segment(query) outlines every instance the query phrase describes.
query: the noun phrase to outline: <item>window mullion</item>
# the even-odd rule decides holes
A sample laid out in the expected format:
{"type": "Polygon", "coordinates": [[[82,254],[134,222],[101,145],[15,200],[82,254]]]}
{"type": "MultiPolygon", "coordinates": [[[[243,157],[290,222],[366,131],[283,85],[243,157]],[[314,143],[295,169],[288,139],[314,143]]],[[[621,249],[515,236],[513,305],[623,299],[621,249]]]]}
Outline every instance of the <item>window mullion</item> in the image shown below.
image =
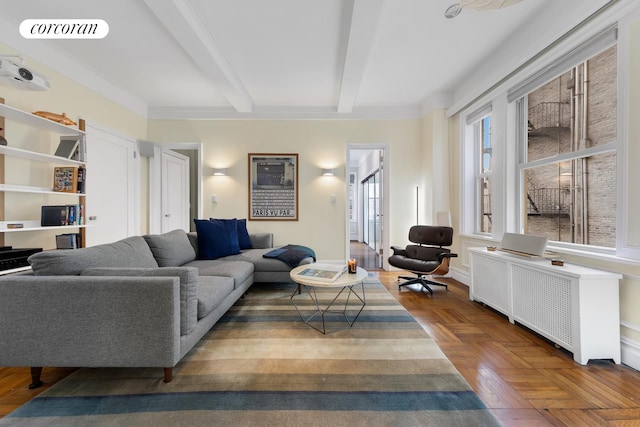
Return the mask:
{"type": "Polygon", "coordinates": [[[524,170],[541,166],[579,159],[593,156],[599,154],[616,151],[617,149],[617,142],[614,141],[607,144],[600,145],[574,152],[565,153],[552,157],[545,158],[521,164],[520,168],[524,170]]]}

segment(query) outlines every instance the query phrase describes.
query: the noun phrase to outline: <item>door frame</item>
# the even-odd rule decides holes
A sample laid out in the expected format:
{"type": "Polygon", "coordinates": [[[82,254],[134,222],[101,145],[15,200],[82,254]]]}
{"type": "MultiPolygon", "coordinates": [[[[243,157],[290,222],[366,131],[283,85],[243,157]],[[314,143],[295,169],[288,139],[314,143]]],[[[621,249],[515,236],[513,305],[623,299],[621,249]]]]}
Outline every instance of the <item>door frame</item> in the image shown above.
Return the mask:
{"type": "Polygon", "coordinates": [[[170,149],[195,150],[197,153],[197,161],[195,165],[189,165],[197,168],[197,178],[195,183],[191,182],[190,185],[195,185],[197,198],[197,217],[202,219],[203,213],[202,180],[203,144],[198,142],[172,143],[160,143],[152,142],[153,146],[153,156],[149,158],[149,209],[148,213],[150,234],[159,234],[161,229],[162,215],[162,204],[161,153],[163,149],[170,149]]]}
{"type": "MultiPolygon", "coordinates": [[[[388,259],[390,236],[390,204],[389,200],[390,178],[390,153],[389,144],[385,143],[348,143],[346,146],[346,163],[347,177],[350,166],[351,155],[350,154],[351,150],[381,150],[383,155],[382,174],[382,211],[383,217],[382,226],[381,257],[383,270],[390,270],[388,259]]],[[[350,239],[349,212],[348,203],[345,203],[345,217],[346,255],[350,254],[350,239]]],[[[345,200],[348,200],[349,194],[349,180],[345,178],[345,185],[344,189],[345,195],[345,200]]]]}

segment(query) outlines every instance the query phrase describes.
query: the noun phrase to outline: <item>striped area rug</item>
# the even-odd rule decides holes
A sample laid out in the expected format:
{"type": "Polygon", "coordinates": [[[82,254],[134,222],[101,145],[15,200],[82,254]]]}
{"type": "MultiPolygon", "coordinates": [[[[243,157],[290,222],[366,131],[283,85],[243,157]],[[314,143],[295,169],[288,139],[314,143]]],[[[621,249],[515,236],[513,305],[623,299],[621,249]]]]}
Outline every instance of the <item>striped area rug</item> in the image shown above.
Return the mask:
{"type": "MultiPolygon", "coordinates": [[[[174,380],[168,384],[162,383],[162,369],[80,369],[0,421],[0,426],[197,426],[201,425],[258,426],[494,426],[499,424],[434,342],[413,318],[375,278],[365,280],[366,306],[351,328],[340,314],[328,314],[324,335],[303,322],[290,301],[290,297],[295,288],[294,284],[256,284],[174,369],[174,380]]],[[[313,303],[304,293],[296,298],[301,314],[312,313],[313,303]]],[[[335,288],[318,292],[318,299],[325,304],[336,295],[335,288]]],[[[357,313],[357,307],[350,304],[347,311],[357,313]]]]}

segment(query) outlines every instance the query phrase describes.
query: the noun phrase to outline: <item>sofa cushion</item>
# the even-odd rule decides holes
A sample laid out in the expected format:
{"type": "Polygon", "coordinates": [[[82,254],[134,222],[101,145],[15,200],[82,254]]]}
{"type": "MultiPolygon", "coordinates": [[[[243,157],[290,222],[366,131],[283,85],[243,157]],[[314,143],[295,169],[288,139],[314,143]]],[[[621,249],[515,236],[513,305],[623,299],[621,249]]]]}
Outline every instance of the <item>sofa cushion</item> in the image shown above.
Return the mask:
{"type": "Polygon", "coordinates": [[[200,276],[215,276],[230,277],[234,279],[234,289],[239,287],[246,281],[251,279],[254,271],[254,266],[251,262],[219,259],[220,260],[196,260],[184,265],[186,267],[197,267],[200,276]]]}
{"type": "Polygon", "coordinates": [[[129,267],[150,268],[159,267],[148,245],[141,236],[132,236],[116,242],[91,247],[72,250],[56,250],[40,252],[30,256],[28,260],[35,275],[78,275],[85,269],[93,267],[116,267],[125,268],[129,267]]]}
{"type": "Polygon", "coordinates": [[[200,276],[197,291],[197,319],[199,320],[206,316],[219,306],[222,301],[234,290],[234,280],[230,277],[208,276],[200,276]]]}
{"type": "Polygon", "coordinates": [[[195,224],[198,237],[198,259],[213,260],[225,256],[240,253],[237,235],[237,227],[235,223],[231,221],[194,219],[195,224]]]}
{"type": "MultiPolygon", "coordinates": [[[[285,263],[275,258],[265,258],[263,255],[274,249],[272,248],[268,248],[266,249],[254,249],[243,251],[239,254],[225,257],[218,259],[221,261],[242,261],[251,262],[254,266],[254,272],[289,272],[292,268],[285,263]]],[[[305,264],[314,262],[313,258],[310,256],[301,261],[300,264],[305,264]]]]}
{"type": "Polygon", "coordinates": [[[252,243],[252,248],[255,249],[273,248],[273,233],[257,233],[249,235],[252,243]]]}
{"type": "Polygon", "coordinates": [[[160,268],[91,268],[82,270],[81,275],[92,276],[102,276],[151,277],[178,277],[180,280],[180,331],[181,335],[188,335],[193,331],[197,323],[197,289],[199,285],[198,271],[196,268],[178,267],[162,267],[160,268]]]}
{"type": "Polygon", "coordinates": [[[143,237],[149,246],[157,262],[160,267],[176,266],[180,266],[188,262],[192,261],[196,258],[196,254],[184,230],[178,229],[163,234],[155,235],[145,235],[143,237]]]}

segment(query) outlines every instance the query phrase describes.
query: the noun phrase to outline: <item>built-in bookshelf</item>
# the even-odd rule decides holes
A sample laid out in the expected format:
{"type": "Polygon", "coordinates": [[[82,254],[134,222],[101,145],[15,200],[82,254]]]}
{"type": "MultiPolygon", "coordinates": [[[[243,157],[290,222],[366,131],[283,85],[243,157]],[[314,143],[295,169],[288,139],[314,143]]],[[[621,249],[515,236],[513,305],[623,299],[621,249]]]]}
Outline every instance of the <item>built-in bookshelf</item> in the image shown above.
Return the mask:
{"type": "MultiPolygon", "coordinates": [[[[85,207],[85,194],[81,192],[72,192],[54,191],[53,182],[50,187],[33,186],[8,183],[5,174],[5,162],[10,158],[18,158],[30,161],[48,163],[53,173],[54,167],[69,166],[85,170],[85,162],[59,156],[46,152],[31,151],[10,145],[11,141],[6,145],[0,145],[0,246],[4,245],[5,233],[13,233],[52,230],[62,230],[76,229],[80,237],[80,246],[83,247],[85,243],[84,224],[53,226],[42,226],[40,221],[30,219],[6,218],[5,201],[5,193],[16,193],[50,195],[61,196],[68,200],[65,204],[85,207]]],[[[5,128],[15,122],[46,132],[56,134],[62,137],[77,137],[84,142],[84,120],[79,120],[78,126],[68,126],[15,108],[4,104],[4,100],[0,97],[0,135],[5,136],[5,128]]],[[[43,200],[43,205],[48,204],[43,200]]],[[[49,246],[43,243],[43,247],[49,246]]],[[[32,217],[37,214],[32,213],[32,217]]]]}

